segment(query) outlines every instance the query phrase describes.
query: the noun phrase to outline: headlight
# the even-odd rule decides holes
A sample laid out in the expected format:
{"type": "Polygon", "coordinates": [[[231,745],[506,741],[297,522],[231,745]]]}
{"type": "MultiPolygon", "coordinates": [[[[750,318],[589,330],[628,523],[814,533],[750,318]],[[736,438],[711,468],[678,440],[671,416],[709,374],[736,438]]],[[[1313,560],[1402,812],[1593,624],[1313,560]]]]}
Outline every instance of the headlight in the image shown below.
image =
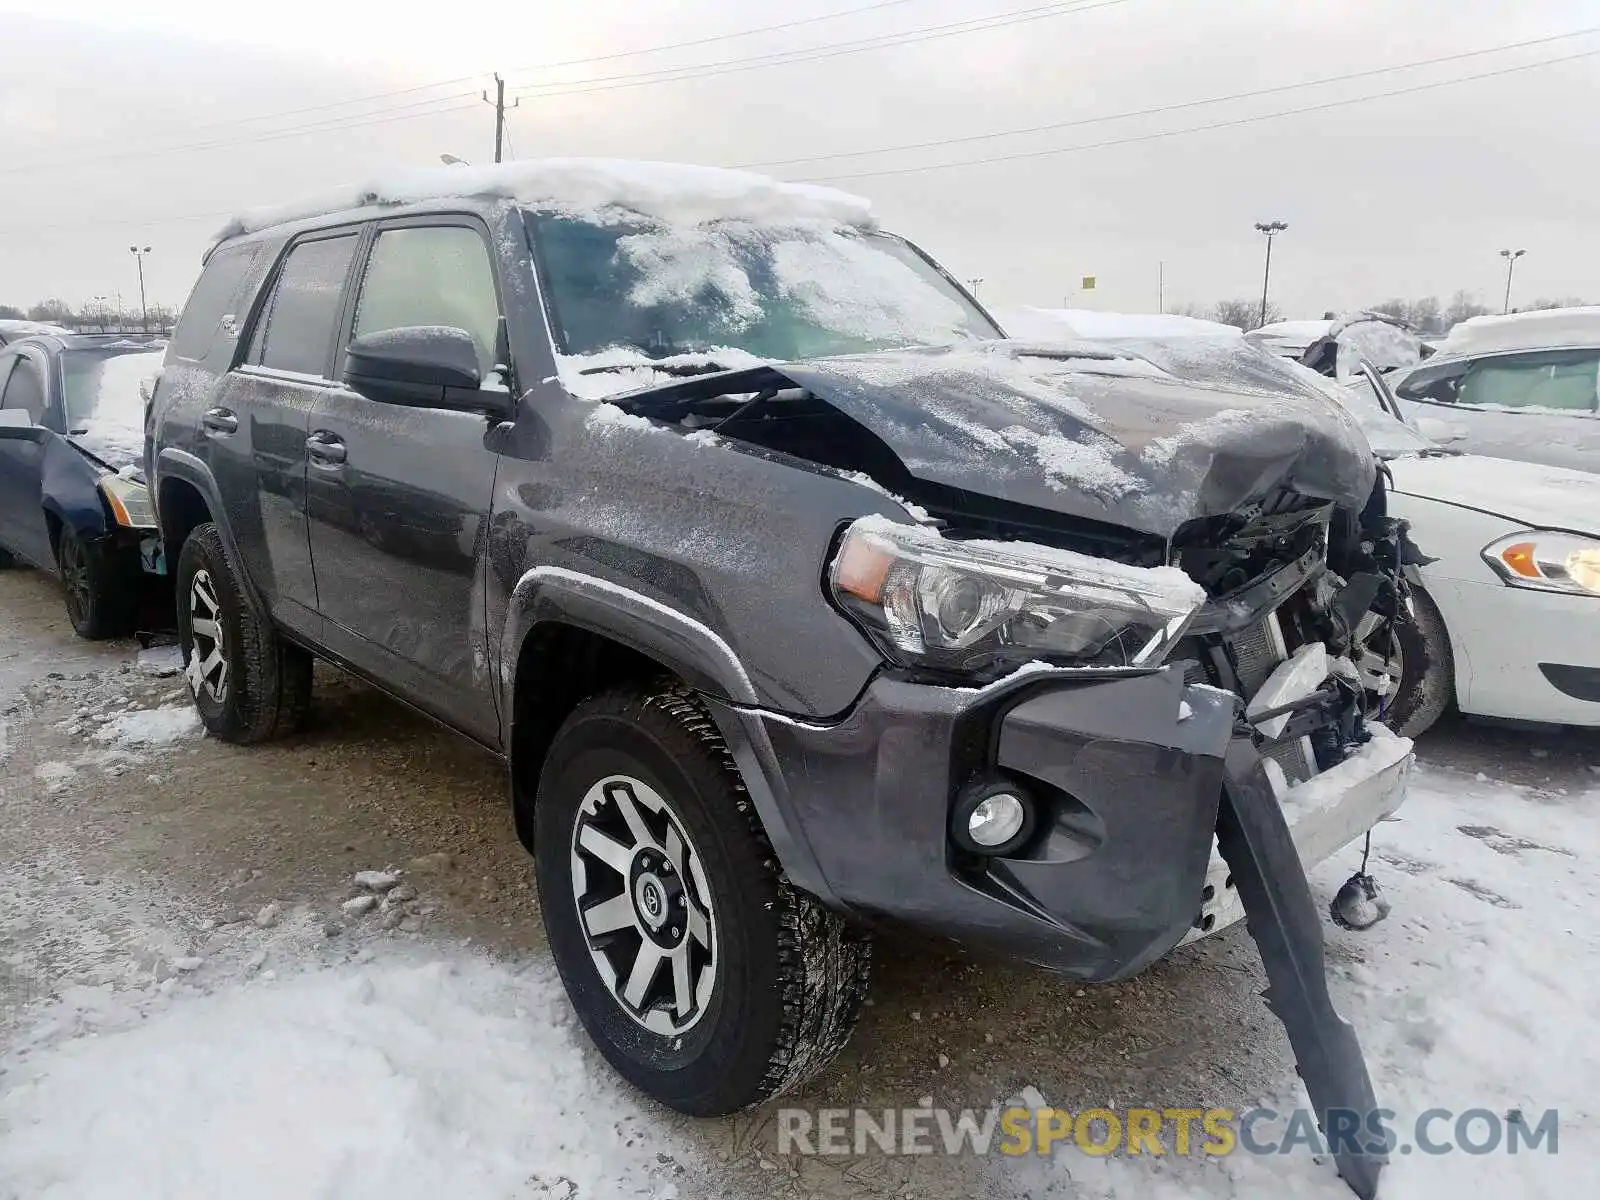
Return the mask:
{"type": "Polygon", "coordinates": [[[99,486],[118,524],[127,528],[142,529],[154,529],[157,524],[155,513],[148,488],[144,484],[120,475],[106,475],[100,479],[99,486]]]}
{"type": "Polygon", "coordinates": [[[833,597],[895,662],[988,677],[1036,659],[1062,665],[1157,666],[1206,599],[1205,592],[1177,567],[1140,568],[1034,544],[948,540],[928,528],[868,516],[852,523],[829,570],[833,597]]]}
{"type": "Polygon", "coordinates": [[[1513,535],[1495,542],[1482,551],[1483,558],[1507,584],[1540,590],[1600,595],[1600,541],[1564,533],[1533,531],[1513,535]]]}

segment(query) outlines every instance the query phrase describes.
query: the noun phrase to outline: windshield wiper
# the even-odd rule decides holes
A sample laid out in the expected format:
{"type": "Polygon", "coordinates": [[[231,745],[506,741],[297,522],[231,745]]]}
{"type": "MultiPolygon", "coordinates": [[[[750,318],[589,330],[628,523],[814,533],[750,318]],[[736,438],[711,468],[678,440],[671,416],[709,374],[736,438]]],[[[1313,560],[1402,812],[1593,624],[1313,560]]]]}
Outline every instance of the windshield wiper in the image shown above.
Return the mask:
{"type": "Polygon", "coordinates": [[[648,360],[631,362],[602,365],[582,369],[577,373],[584,376],[638,369],[647,369],[663,374],[686,378],[725,372],[733,369],[714,362],[687,364],[669,364],[648,360]]]}

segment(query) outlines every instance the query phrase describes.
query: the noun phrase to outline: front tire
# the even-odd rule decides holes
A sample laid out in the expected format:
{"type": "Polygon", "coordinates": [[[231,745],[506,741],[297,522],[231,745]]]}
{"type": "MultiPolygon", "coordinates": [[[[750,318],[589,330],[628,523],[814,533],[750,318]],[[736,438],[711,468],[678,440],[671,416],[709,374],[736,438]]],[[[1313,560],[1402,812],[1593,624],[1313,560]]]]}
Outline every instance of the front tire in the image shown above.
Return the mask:
{"type": "Polygon", "coordinates": [[[130,635],[136,627],[139,592],[138,563],[104,545],[83,541],[72,526],[63,524],[56,541],[57,565],[65,592],[67,614],[76,634],[88,641],[130,635]]]}
{"type": "Polygon", "coordinates": [[[209,521],[193,529],[179,554],[175,584],[179,638],[185,674],[204,725],[212,735],[229,742],[248,744],[287,734],[302,726],[310,701],[313,662],[306,651],[281,639],[266,616],[253,605],[228,559],[219,529],[209,521]]]}
{"type": "Polygon", "coordinates": [[[558,969],[580,1019],[603,1055],[634,1086],[675,1110],[698,1116],[722,1115],[768,1099],[825,1068],[847,1042],[867,990],[871,946],[865,935],[784,878],[725,744],[692,692],[667,681],[608,691],[579,705],[557,733],[543,768],[534,815],[538,890],[545,927],[558,969]]]}
{"type": "Polygon", "coordinates": [[[1358,667],[1368,688],[1374,714],[1399,735],[1415,738],[1436,724],[1454,698],[1453,653],[1443,620],[1430,597],[1418,587],[1410,590],[1410,612],[1403,612],[1396,622],[1383,622],[1363,638],[1358,667]],[[1379,696],[1375,684],[1387,676],[1387,694],[1379,696]]]}

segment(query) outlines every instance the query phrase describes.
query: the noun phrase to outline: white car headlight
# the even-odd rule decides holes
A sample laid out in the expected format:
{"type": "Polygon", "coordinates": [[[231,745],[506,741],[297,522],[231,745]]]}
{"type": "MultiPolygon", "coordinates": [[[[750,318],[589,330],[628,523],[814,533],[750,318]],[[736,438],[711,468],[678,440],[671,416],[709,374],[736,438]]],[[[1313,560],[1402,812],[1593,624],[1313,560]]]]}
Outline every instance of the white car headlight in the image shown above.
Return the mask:
{"type": "Polygon", "coordinates": [[[157,522],[149,491],[145,484],[121,475],[105,475],[99,481],[99,486],[108,503],[116,522],[123,527],[135,529],[155,529],[157,522]]]}
{"type": "Polygon", "coordinates": [[[1600,541],[1571,534],[1545,531],[1528,531],[1497,540],[1482,551],[1483,558],[1508,585],[1550,591],[1600,595],[1600,541]]]}
{"type": "Polygon", "coordinates": [[[862,626],[893,661],[986,678],[1036,659],[1060,665],[1157,666],[1206,600],[1206,593],[1177,567],[1143,568],[1034,544],[949,540],[932,529],[867,516],[851,524],[830,567],[830,584],[835,601],[862,626]]]}

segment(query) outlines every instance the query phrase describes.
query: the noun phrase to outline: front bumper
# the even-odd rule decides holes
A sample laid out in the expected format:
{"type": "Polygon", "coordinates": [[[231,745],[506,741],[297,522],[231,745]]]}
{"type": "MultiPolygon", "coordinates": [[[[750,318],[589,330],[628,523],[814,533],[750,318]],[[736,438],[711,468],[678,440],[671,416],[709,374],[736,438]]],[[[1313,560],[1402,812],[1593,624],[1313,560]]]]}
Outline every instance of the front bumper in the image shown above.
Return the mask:
{"type": "MultiPolygon", "coordinates": [[[[1227,871],[1213,869],[1214,847],[1226,755],[1237,734],[1234,697],[1211,687],[1187,685],[1178,665],[1151,672],[1038,670],[978,690],[927,686],[886,675],[877,678],[845,720],[825,727],[749,710],[724,710],[761,748],[740,767],[762,766],[767,799],[782,813],[784,829],[773,839],[787,865],[796,855],[814,872],[813,888],[869,918],[907,923],[974,948],[995,951],[1084,980],[1110,980],[1136,973],[1205,924],[1221,928],[1227,871]],[[963,785],[996,772],[1023,786],[1039,801],[1042,833],[1014,858],[975,858],[953,849],[948,833],[953,798],[963,785]]],[[[1307,862],[1326,857],[1400,804],[1410,744],[1385,738],[1397,755],[1361,754],[1289,792],[1285,809],[1307,862]]]]}

